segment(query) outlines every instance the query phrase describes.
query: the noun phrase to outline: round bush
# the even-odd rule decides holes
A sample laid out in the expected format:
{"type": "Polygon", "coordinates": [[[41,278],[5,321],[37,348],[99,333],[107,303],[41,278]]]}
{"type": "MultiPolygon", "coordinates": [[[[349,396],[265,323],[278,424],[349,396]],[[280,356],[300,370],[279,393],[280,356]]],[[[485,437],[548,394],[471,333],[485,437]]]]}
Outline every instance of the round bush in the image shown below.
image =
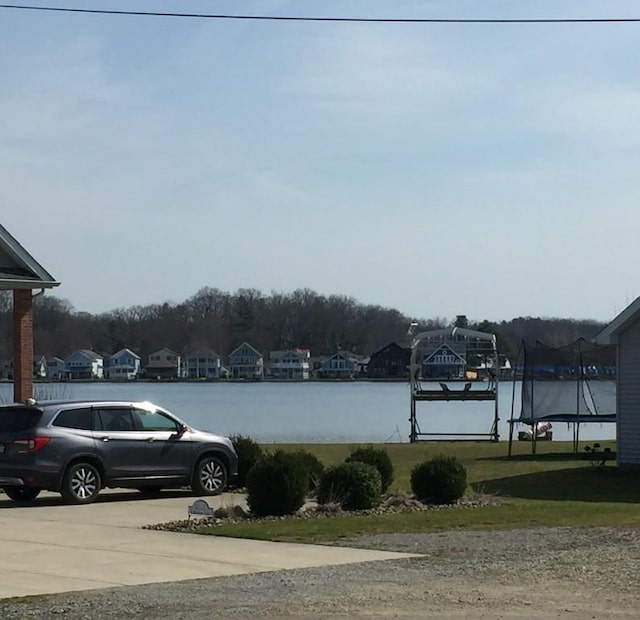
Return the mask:
{"type": "Polygon", "coordinates": [[[324,466],[317,456],[308,451],[301,449],[291,453],[299,459],[302,465],[306,469],[309,479],[309,484],[308,491],[314,491],[317,489],[320,479],[324,470],[324,466]]]}
{"type": "Polygon", "coordinates": [[[425,503],[441,505],[453,503],[464,495],[467,483],[467,472],[465,468],[455,457],[438,456],[430,460],[416,465],[411,474],[411,487],[414,494],[419,500],[425,503]]]}
{"type": "Polygon", "coordinates": [[[277,516],[295,513],[304,503],[309,484],[307,472],[300,460],[290,453],[279,450],[272,454],[266,455],[255,464],[248,473],[246,482],[248,507],[255,516],[262,516],[273,515],[277,516]]]}
{"type": "Polygon", "coordinates": [[[361,510],[373,508],[381,503],[381,480],[379,472],[375,466],[355,461],[328,468],[321,477],[318,489],[318,500],[319,504],[338,503],[344,510],[361,510]]]}
{"type": "Polygon", "coordinates": [[[354,449],[347,458],[345,462],[361,462],[375,466],[379,472],[381,477],[382,493],[386,493],[392,483],[394,475],[394,469],[390,458],[386,450],[371,446],[354,449]]]}
{"type": "Polygon", "coordinates": [[[246,487],[246,482],[247,474],[252,467],[263,457],[263,451],[261,446],[249,437],[239,435],[235,435],[230,438],[238,457],[238,470],[237,487],[246,487]]]}

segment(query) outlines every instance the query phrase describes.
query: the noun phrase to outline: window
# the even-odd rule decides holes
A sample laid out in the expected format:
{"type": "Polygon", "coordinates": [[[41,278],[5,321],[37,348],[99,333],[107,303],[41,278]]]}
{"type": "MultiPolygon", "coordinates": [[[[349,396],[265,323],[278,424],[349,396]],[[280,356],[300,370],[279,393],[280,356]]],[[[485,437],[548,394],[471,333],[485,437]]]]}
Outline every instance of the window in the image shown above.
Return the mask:
{"type": "Polygon", "coordinates": [[[96,430],[109,431],[130,431],[134,430],[133,418],[130,408],[126,407],[120,407],[118,408],[107,408],[95,409],[96,415],[96,430]]]}
{"type": "Polygon", "coordinates": [[[53,422],[53,426],[84,430],[92,430],[93,426],[93,419],[92,410],[89,408],[79,408],[75,409],[62,410],[57,416],[53,422]]]}
{"type": "Polygon", "coordinates": [[[141,409],[134,409],[133,413],[139,423],[138,425],[141,430],[150,431],[168,431],[175,432],[178,428],[176,421],[170,418],[161,412],[157,411],[152,411],[141,409]]]}
{"type": "Polygon", "coordinates": [[[4,408],[0,417],[0,432],[21,432],[29,430],[36,426],[42,415],[42,411],[25,407],[18,407],[14,408],[4,408]]]}

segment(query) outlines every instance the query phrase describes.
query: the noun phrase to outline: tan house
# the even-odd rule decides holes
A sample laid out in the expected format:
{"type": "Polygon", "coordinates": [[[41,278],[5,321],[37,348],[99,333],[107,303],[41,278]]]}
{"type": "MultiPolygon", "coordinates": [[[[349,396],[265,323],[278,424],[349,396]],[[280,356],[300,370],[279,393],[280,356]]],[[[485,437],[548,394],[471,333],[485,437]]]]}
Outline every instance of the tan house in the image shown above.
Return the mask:
{"type": "Polygon", "coordinates": [[[158,379],[172,379],[180,377],[181,359],[179,354],[167,348],[163,348],[150,354],[148,358],[148,363],[145,369],[147,377],[158,379]]]}

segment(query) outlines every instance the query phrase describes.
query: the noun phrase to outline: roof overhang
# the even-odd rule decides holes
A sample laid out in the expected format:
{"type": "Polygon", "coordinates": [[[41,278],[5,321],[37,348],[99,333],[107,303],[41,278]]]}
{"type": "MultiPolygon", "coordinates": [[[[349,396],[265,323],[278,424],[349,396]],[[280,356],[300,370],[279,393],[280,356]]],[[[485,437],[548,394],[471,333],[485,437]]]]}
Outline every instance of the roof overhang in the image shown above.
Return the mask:
{"type": "Polygon", "coordinates": [[[604,345],[617,343],[619,334],[624,331],[633,323],[640,318],[640,297],[638,297],[618,315],[604,328],[595,336],[594,343],[604,345]]]}
{"type": "Polygon", "coordinates": [[[33,289],[44,289],[57,287],[60,283],[43,267],[33,257],[4,227],[0,224],[0,290],[33,289]]]}

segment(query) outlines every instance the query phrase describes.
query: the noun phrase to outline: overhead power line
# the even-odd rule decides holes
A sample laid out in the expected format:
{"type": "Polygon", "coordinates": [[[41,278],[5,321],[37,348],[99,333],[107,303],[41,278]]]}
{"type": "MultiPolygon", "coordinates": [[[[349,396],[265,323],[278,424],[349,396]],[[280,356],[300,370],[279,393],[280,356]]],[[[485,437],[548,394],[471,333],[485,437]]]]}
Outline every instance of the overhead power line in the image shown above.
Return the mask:
{"type": "Polygon", "coordinates": [[[208,19],[216,20],[290,21],[295,22],[337,22],[366,23],[461,24],[549,24],[572,23],[631,23],[640,22],[640,18],[496,18],[380,18],[358,17],[328,17],[261,15],[246,15],[168,12],[100,9],[4,4],[0,4],[0,9],[11,9],[16,10],[90,14],[125,16],[208,19]]]}

